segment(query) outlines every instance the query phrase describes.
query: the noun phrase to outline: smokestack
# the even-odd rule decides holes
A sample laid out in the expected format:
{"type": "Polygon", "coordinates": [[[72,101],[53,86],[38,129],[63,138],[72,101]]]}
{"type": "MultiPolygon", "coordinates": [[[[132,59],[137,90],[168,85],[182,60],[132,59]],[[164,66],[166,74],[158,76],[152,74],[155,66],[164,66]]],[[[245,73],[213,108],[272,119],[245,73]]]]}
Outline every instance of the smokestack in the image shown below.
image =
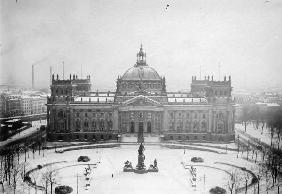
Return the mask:
{"type": "Polygon", "coordinates": [[[50,75],[50,85],[52,85],[52,66],[49,67],[50,73],[49,71],[50,75]]]}
{"type": "Polygon", "coordinates": [[[32,89],[34,89],[34,65],[32,63],[32,89]]]}
{"type": "Polygon", "coordinates": [[[64,60],[63,62],[63,81],[64,79],[64,60]]]}

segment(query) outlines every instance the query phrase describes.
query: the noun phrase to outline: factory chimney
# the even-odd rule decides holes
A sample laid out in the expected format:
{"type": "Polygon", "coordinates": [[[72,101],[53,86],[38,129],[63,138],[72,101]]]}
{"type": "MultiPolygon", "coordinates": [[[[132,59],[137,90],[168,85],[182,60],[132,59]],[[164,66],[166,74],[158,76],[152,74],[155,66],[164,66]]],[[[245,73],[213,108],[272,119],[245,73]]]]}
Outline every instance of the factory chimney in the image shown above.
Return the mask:
{"type": "Polygon", "coordinates": [[[32,88],[34,91],[34,64],[32,64],[32,88]]]}
{"type": "Polygon", "coordinates": [[[50,73],[49,71],[50,75],[50,85],[52,85],[52,66],[50,66],[49,69],[50,73]]]}

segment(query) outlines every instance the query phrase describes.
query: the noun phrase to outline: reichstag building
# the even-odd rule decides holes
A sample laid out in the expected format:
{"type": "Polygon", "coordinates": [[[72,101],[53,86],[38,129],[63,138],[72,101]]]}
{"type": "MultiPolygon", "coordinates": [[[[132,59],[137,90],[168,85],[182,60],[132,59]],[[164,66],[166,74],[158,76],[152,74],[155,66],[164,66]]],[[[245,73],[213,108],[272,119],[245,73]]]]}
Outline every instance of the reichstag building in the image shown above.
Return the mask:
{"type": "Polygon", "coordinates": [[[79,78],[75,75],[70,75],[69,79],[60,80],[59,76],[52,75],[51,95],[47,100],[47,105],[48,137],[50,141],[91,141],[116,140],[121,137],[130,135],[142,138],[145,136],[159,136],[162,141],[174,140],[181,141],[230,141],[234,140],[234,120],[235,110],[231,95],[231,77],[226,77],[221,81],[215,81],[212,76],[207,76],[203,79],[198,79],[194,76],[192,77],[191,92],[168,92],[166,89],[166,82],[165,77],[161,77],[156,71],[146,63],[146,54],[141,46],[140,50],[137,54],[137,60],[135,64],[126,71],[122,76],[118,76],[116,83],[116,90],[111,92],[92,92],[91,88],[90,75],[85,79],[79,78]]]}

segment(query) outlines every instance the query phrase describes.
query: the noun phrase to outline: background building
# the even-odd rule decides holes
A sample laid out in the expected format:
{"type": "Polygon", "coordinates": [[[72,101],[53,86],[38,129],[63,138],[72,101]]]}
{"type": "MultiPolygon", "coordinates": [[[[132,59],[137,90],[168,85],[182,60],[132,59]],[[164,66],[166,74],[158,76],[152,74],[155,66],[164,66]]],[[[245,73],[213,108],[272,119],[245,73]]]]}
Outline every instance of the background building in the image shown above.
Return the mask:
{"type": "Polygon", "coordinates": [[[78,79],[76,75],[70,76],[69,80],[60,80],[58,74],[56,80],[53,74],[51,89],[51,96],[48,97],[47,108],[48,136],[50,140],[63,140],[67,141],[74,140],[84,140],[88,141],[104,139],[115,139],[117,134],[132,133],[137,133],[139,137],[143,137],[143,133],[163,135],[164,140],[190,140],[227,141],[234,140],[234,117],[235,111],[231,97],[231,77],[222,81],[214,81],[212,77],[207,76],[204,80],[198,80],[192,76],[191,93],[167,92],[166,87],[165,77],[161,77],[155,70],[146,63],[146,54],[141,46],[140,50],[137,54],[137,60],[134,66],[127,70],[122,76],[118,76],[115,92],[90,92],[90,75],[83,79],[78,79]]]}

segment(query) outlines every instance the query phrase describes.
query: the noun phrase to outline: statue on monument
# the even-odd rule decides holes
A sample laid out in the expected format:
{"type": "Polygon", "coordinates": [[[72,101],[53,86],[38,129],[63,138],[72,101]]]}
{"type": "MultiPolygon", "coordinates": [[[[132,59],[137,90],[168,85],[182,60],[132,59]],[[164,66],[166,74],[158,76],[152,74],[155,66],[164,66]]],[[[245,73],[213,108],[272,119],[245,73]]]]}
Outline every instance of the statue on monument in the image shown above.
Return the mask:
{"type": "Polygon", "coordinates": [[[154,163],[154,168],[157,168],[157,160],[155,158],[154,163]]]}
{"type": "Polygon", "coordinates": [[[139,155],[143,155],[143,153],[145,149],[143,144],[142,141],[139,147],[138,152],[139,155]]]}
{"type": "Polygon", "coordinates": [[[138,163],[136,167],[136,169],[138,172],[142,172],[143,173],[147,172],[146,169],[146,167],[144,163],[145,157],[145,155],[143,153],[145,149],[143,144],[141,143],[138,150],[138,163]]]}

